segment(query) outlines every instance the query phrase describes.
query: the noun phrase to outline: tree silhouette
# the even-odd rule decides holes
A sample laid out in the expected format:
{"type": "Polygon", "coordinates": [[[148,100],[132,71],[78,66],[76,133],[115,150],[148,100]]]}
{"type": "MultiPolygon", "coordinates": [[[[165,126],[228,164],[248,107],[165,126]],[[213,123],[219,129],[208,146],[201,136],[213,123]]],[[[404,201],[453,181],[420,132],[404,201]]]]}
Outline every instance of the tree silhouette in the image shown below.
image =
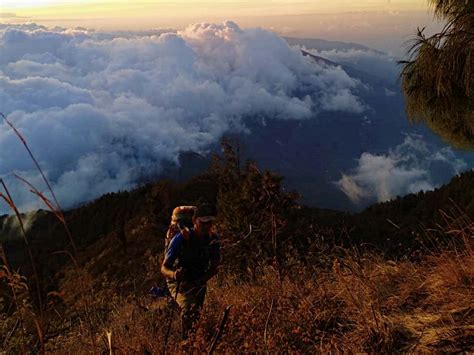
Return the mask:
{"type": "Polygon", "coordinates": [[[409,51],[410,56],[408,61],[403,61],[402,80],[403,90],[407,100],[406,105],[407,113],[410,120],[425,122],[431,129],[445,140],[456,147],[467,149],[474,149],[474,0],[429,0],[437,18],[447,21],[442,31],[431,36],[426,36],[423,29],[418,29],[418,34],[409,51]]]}
{"type": "MultiPolygon", "coordinates": [[[[258,267],[270,264],[278,266],[282,263],[291,244],[296,244],[300,240],[294,217],[299,210],[296,202],[298,195],[292,192],[286,192],[282,185],[283,177],[270,171],[261,171],[255,162],[248,161],[241,166],[238,142],[233,142],[228,139],[223,139],[221,143],[223,152],[222,156],[215,156],[212,170],[219,183],[218,199],[219,223],[224,244],[225,261],[223,268],[229,270],[247,271],[254,272],[258,267]]],[[[303,234],[307,239],[306,229],[303,234]]]]}

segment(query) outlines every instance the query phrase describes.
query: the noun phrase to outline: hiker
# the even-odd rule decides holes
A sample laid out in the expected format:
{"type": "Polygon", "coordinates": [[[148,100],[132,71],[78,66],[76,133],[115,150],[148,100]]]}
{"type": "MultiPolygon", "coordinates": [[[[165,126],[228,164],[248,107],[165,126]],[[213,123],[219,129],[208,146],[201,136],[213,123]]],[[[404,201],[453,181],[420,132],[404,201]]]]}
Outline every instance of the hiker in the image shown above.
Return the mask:
{"type": "Polygon", "coordinates": [[[182,338],[186,339],[194,324],[199,318],[206,294],[206,287],[207,281],[217,274],[220,261],[220,244],[218,236],[211,232],[216,213],[214,206],[207,204],[202,204],[195,209],[192,219],[193,228],[182,230],[172,238],[166,250],[161,272],[166,278],[169,291],[178,304],[181,310],[182,338]]]}

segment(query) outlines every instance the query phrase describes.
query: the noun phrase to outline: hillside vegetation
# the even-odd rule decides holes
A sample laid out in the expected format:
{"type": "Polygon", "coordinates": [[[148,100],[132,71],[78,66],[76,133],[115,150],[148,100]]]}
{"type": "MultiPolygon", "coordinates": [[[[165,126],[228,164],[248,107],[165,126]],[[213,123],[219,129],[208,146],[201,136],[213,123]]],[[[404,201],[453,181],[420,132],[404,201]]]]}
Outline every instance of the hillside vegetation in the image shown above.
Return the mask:
{"type": "Polygon", "coordinates": [[[228,319],[215,350],[219,353],[258,352],[434,352],[468,352],[474,350],[474,259],[472,250],[474,225],[470,218],[473,212],[474,173],[466,173],[436,191],[412,195],[372,207],[357,215],[307,208],[298,204],[298,195],[281,189],[282,177],[267,171],[262,171],[253,163],[241,164],[231,145],[225,142],[223,157],[217,158],[209,172],[182,183],[168,180],[144,186],[134,191],[108,194],[93,202],[65,213],[67,225],[75,241],[77,250],[70,244],[63,226],[53,213],[41,212],[27,233],[38,275],[37,289],[23,239],[16,238],[2,239],[1,306],[0,348],[8,353],[45,352],[61,354],[111,352],[119,354],[138,353],[164,353],[165,337],[168,344],[166,351],[180,353],[208,351],[224,310],[231,305],[228,319]],[[223,262],[220,273],[210,284],[203,314],[194,334],[184,343],[179,340],[177,308],[167,299],[154,299],[147,293],[151,286],[165,286],[159,271],[163,250],[163,240],[172,209],[177,205],[198,203],[203,198],[218,205],[219,215],[217,227],[223,242],[223,262]],[[38,289],[42,300],[40,308],[38,289]]]}

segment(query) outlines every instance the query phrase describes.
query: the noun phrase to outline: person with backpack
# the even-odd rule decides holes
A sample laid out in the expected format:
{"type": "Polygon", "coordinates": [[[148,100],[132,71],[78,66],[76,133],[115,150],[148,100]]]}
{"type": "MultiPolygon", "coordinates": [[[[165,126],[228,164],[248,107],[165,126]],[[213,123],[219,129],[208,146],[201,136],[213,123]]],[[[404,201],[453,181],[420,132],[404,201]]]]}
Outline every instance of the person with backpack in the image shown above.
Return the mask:
{"type": "Polygon", "coordinates": [[[205,298],[208,281],[217,274],[221,258],[219,237],[211,231],[217,214],[214,206],[206,203],[195,208],[192,220],[194,226],[190,229],[184,228],[172,238],[167,247],[162,265],[161,272],[166,279],[169,291],[180,307],[181,311],[182,337],[186,339],[195,322],[199,319],[200,314],[205,298]]]}

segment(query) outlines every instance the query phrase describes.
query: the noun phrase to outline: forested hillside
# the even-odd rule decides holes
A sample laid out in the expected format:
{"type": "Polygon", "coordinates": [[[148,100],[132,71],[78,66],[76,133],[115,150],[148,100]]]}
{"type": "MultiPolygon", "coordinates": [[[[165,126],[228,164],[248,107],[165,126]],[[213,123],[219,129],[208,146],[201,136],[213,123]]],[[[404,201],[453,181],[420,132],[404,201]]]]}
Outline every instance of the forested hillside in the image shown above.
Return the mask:
{"type": "Polygon", "coordinates": [[[354,215],[351,224],[354,228],[352,235],[359,242],[370,242],[377,246],[383,246],[382,250],[385,252],[390,251],[394,253],[400,252],[404,254],[408,248],[419,246],[419,237],[426,237],[427,231],[442,228],[461,215],[468,216],[474,216],[474,171],[468,171],[454,178],[447,184],[433,191],[421,192],[397,198],[388,202],[373,205],[362,212],[354,215]]]}

